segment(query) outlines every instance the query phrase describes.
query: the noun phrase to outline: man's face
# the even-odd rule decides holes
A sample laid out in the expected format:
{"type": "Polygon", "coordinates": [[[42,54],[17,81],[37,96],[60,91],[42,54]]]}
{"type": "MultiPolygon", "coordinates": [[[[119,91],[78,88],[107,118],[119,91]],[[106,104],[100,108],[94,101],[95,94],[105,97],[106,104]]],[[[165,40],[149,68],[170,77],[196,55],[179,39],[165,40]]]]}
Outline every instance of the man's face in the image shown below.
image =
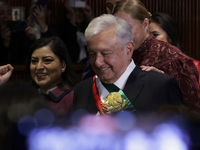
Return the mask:
{"type": "Polygon", "coordinates": [[[110,28],[110,29],[98,34],[92,36],[88,42],[88,53],[90,58],[90,62],[93,69],[102,82],[109,84],[111,84],[118,80],[120,77],[125,71],[130,62],[130,61],[132,54],[133,47],[129,49],[126,43],[123,49],[122,49],[120,44],[121,40],[115,36],[114,30],[110,28]]]}
{"type": "Polygon", "coordinates": [[[107,14],[112,14],[117,3],[118,3],[122,0],[106,0],[106,8],[107,14]]]}

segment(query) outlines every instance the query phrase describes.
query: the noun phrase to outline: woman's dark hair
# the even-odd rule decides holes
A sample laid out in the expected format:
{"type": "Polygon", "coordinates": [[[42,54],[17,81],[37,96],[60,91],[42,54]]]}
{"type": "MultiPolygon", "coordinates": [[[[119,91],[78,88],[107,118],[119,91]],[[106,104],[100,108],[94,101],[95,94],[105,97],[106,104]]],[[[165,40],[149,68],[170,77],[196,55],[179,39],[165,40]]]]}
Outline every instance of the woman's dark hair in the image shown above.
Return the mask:
{"type": "MultiPolygon", "coordinates": [[[[30,73],[30,69],[31,57],[34,51],[39,48],[46,46],[49,46],[51,50],[59,59],[61,63],[64,62],[65,62],[66,66],[66,68],[64,72],[62,74],[63,80],[64,85],[66,83],[70,85],[68,86],[74,87],[76,85],[77,81],[76,82],[76,77],[72,68],[72,65],[70,57],[65,44],[64,43],[60,38],[56,37],[48,37],[46,38],[41,38],[35,41],[30,47],[27,59],[27,67],[29,75],[30,73]]],[[[33,82],[33,85],[34,83],[37,87],[36,83],[33,82]]],[[[61,86],[59,87],[62,87],[62,83],[61,86]]]]}
{"type": "Polygon", "coordinates": [[[164,13],[156,13],[152,14],[151,22],[155,23],[166,32],[168,37],[171,41],[170,44],[175,46],[179,48],[179,49],[183,51],[183,46],[180,39],[180,36],[176,21],[169,15],[164,13]]]}

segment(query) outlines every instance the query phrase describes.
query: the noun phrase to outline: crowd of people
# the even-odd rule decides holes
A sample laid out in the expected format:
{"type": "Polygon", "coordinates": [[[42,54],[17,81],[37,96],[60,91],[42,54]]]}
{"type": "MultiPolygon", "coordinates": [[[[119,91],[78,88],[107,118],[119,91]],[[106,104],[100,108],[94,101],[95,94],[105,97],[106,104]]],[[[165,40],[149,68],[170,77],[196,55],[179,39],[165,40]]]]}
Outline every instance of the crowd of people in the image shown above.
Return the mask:
{"type": "MultiPolygon", "coordinates": [[[[63,4],[66,9],[65,21],[59,24],[57,28],[48,24],[46,20],[51,14],[51,5],[47,0],[44,6],[37,4],[37,0],[33,0],[30,9],[29,16],[26,21],[26,26],[23,32],[14,32],[7,25],[12,20],[11,13],[11,6],[6,2],[0,2],[0,16],[1,38],[0,49],[5,57],[0,56],[0,61],[2,64],[0,67],[0,109],[0,114],[3,118],[0,125],[5,128],[5,132],[0,132],[0,140],[4,143],[0,146],[3,149],[27,149],[27,141],[30,131],[40,127],[57,125],[66,127],[70,125],[79,124],[79,121],[83,116],[92,115],[95,119],[104,115],[113,117],[118,116],[118,112],[130,112],[141,119],[145,118],[150,118],[154,115],[169,119],[183,119],[188,121],[189,127],[194,127],[193,123],[199,123],[200,115],[200,82],[198,61],[186,55],[182,44],[176,23],[171,16],[163,13],[151,14],[145,7],[140,0],[106,0],[106,9],[107,13],[94,18],[91,8],[86,4],[85,8],[71,8],[68,0],[65,0],[63,4]],[[31,83],[27,84],[8,82],[14,69],[11,64],[14,62],[27,64],[27,71],[31,78],[31,83]],[[83,77],[82,81],[78,82],[72,67],[72,63],[87,63],[86,68],[83,73],[83,77]],[[17,136],[22,139],[22,143],[17,140],[17,136]],[[40,112],[45,112],[43,116],[40,112]],[[21,130],[19,124],[23,126],[21,130]],[[27,126],[26,135],[24,133],[27,126]]],[[[191,147],[200,142],[195,138],[191,137],[191,147]]],[[[188,130],[189,135],[193,136],[194,130],[188,130]]],[[[129,120],[123,119],[125,123],[129,120]]],[[[91,124],[96,124],[93,120],[91,124]]]]}

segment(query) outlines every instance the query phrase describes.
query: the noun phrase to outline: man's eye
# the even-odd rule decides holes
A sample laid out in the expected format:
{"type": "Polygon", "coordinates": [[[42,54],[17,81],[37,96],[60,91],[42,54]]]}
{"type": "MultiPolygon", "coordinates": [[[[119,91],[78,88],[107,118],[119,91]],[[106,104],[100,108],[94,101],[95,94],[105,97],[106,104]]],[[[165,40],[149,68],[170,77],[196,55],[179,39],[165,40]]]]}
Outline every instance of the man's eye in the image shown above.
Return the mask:
{"type": "Polygon", "coordinates": [[[95,53],[89,53],[89,56],[90,58],[95,56],[95,53]]]}
{"type": "Polygon", "coordinates": [[[102,55],[106,57],[110,55],[110,53],[103,53],[102,55]]]}

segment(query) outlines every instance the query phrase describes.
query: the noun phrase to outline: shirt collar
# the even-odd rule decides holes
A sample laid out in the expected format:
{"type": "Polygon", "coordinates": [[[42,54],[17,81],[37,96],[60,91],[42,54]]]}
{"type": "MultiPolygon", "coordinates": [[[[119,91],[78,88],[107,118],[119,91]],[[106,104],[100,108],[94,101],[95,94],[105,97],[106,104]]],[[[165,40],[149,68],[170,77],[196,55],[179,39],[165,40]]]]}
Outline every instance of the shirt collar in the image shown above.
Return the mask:
{"type": "Polygon", "coordinates": [[[114,84],[118,87],[123,90],[129,76],[134,69],[136,65],[135,64],[133,60],[131,60],[131,63],[130,63],[125,71],[121,76],[114,84]]]}
{"type": "MultiPolygon", "coordinates": [[[[133,60],[131,60],[131,63],[130,63],[125,71],[121,76],[114,84],[119,87],[119,88],[123,90],[124,87],[127,81],[129,76],[134,69],[136,65],[135,64],[133,60]]],[[[103,99],[103,98],[107,96],[109,93],[106,89],[102,84],[99,78],[98,77],[97,75],[96,78],[96,85],[98,89],[99,95],[102,101],[103,99]]]]}
{"type": "MultiPolygon", "coordinates": [[[[46,91],[48,92],[44,93],[47,95],[48,94],[52,91],[57,88],[57,87],[58,86],[54,87],[46,91]]],[[[41,94],[41,90],[39,89],[38,90],[41,94]]]]}

